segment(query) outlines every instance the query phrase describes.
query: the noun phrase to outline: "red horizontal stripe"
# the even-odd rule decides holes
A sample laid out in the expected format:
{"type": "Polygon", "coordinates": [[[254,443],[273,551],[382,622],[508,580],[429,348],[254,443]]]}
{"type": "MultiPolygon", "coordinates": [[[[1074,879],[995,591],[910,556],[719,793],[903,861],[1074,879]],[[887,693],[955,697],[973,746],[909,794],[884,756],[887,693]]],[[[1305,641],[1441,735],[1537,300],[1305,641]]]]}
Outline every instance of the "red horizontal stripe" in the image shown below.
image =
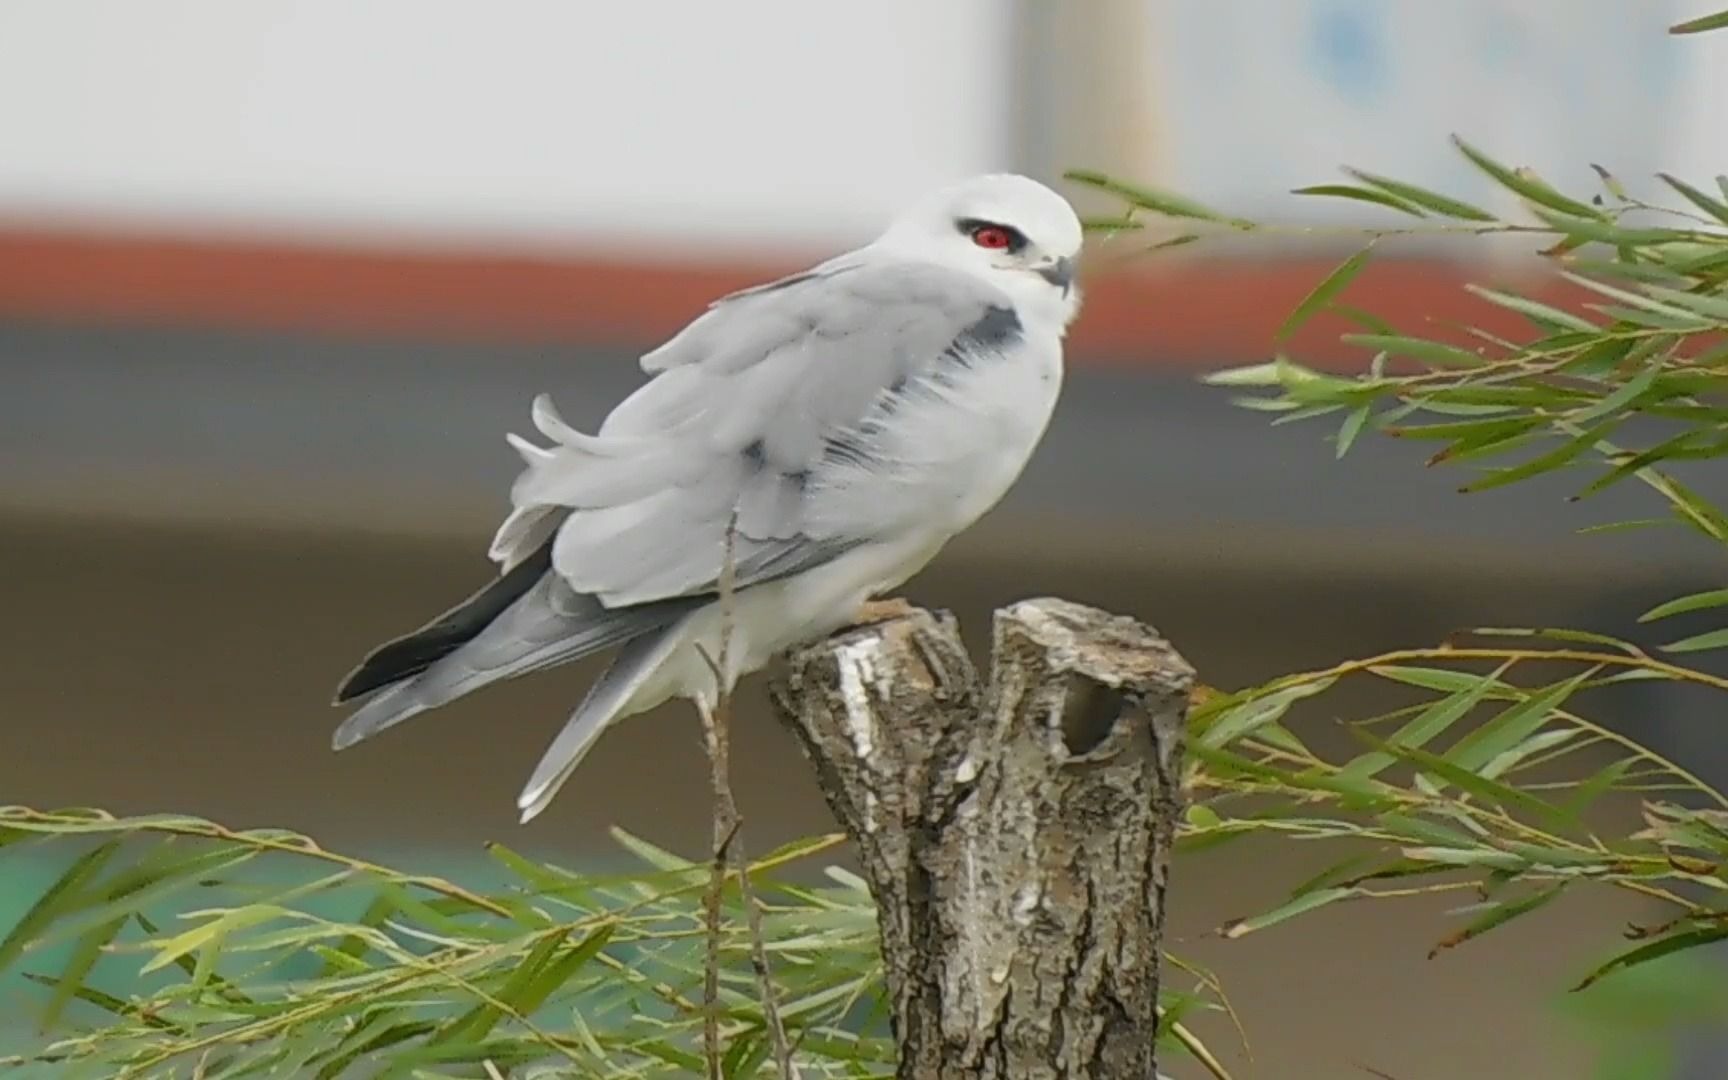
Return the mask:
{"type": "MultiPolygon", "coordinates": [[[[460,252],[383,251],[246,240],[188,239],[0,228],[0,315],[486,339],[607,341],[645,347],[673,333],[718,295],[793,269],[769,264],[658,265],[594,257],[553,258],[460,252]]],[[[1186,257],[1087,279],[1085,311],[1072,336],[1072,353],[1080,363],[1200,367],[1251,360],[1271,352],[1276,328],[1335,263],[1307,258],[1264,261],[1186,257]]],[[[1465,293],[1464,282],[1494,277],[1484,268],[1437,261],[1389,259],[1370,265],[1343,297],[1407,332],[1466,343],[1455,325],[1466,323],[1509,336],[1529,333],[1521,319],[1465,293]]],[[[1336,316],[1321,315],[1302,329],[1293,351],[1333,366],[1359,363],[1359,352],[1340,347],[1336,337],[1355,328],[1336,316]]],[[[1545,274],[1521,282],[1523,291],[1547,302],[1574,308],[1578,293],[1545,274]]]]}

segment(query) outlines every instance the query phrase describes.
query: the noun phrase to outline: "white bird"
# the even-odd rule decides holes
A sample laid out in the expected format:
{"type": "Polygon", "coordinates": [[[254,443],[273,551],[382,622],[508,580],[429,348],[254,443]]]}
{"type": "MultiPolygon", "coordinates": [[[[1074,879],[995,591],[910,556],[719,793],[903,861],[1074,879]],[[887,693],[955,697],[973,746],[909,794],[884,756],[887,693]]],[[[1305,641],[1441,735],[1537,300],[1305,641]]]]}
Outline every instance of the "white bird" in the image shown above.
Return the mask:
{"type": "Polygon", "coordinates": [[[1063,335],[1079,304],[1072,280],[1083,231],[1071,206],[1051,189],[1020,175],[986,175],[946,187],[918,201],[873,242],[798,274],[726,296],[640,363],[650,379],[613,409],[594,436],[570,428],[543,394],[533,402],[532,421],[551,447],[508,436],[527,464],[512,488],[513,508],[490,545],[502,576],[422,629],[375,649],[338,688],[337,703],[366,699],[334,732],[339,750],[488,684],[617,647],[619,651],[551,745],[518,799],[522,822],[540,814],[608,725],[678,696],[708,711],[741,675],[761,669],[774,655],[854,622],[867,602],[901,585],[1006,494],[1039,442],[1060,391],[1063,335]],[[720,584],[730,559],[734,591],[727,611],[720,584]]]}

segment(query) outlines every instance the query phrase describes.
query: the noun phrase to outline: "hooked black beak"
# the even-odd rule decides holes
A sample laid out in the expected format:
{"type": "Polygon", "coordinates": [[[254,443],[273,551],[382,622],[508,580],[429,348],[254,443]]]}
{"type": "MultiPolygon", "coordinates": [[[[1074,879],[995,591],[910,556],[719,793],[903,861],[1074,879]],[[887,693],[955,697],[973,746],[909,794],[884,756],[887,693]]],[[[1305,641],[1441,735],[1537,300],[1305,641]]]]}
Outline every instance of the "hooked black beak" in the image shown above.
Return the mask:
{"type": "Polygon", "coordinates": [[[1074,259],[1063,256],[1037,268],[1035,272],[1049,283],[1062,289],[1065,296],[1069,290],[1074,279],[1074,259]]]}

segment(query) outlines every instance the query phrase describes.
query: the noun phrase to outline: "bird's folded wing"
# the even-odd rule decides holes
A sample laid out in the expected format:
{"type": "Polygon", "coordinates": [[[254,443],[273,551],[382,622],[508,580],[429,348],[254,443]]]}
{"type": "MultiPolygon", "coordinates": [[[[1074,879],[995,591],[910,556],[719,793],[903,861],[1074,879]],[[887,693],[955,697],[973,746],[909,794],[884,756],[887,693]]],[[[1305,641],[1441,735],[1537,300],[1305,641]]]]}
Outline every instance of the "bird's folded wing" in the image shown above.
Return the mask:
{"type": "Polygon", "coordinates": [[[569,429],[543,397],[535,405],[535,423],[551,448],[512,439],[528,463],[513,488],[514,511],[495,538],[492,556],[510,567],[554,531],[553,567],[576,590],[613,607],[714,592],[727,556],[728,526],[737,514],[731,545],[738,587],[808,569],[874,537],[891,534],[919,512],[919,486],[927,482],[903,418],[915,410],[928,420],[937,411],[905,407],[943,393],[956,368],[1015,345],[1020,328],[1006,295],[967,275],[927,263],[857,260],[839,263],[725,298],[642,362],[653,378],[613,410],[596,436],[569,429]]]}

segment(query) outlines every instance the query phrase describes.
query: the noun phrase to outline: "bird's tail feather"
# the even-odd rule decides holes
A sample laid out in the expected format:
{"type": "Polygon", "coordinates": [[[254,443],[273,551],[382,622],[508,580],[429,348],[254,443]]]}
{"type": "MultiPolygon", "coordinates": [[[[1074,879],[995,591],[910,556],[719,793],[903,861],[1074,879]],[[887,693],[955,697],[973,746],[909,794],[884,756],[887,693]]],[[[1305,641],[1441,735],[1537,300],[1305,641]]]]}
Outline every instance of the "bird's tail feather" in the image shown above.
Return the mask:
{"type": "Polygon", "coordinates": [[[473,639],[541,581],[551,569],[552,543],[548,539],[529,555],[460,604],[414,632],[376,647],[339,685],[334,702],[339,704],[358,699],[419,674],[473,639]]]}
{"type": "Polygon", "coordinates": [[[682,639],[679,626],[675,624],[632,640],[620,651],[607,671],[598,679],[543,756],[517,800],[523,824],[542,813],[597,740],[628,704],[633,712],[659,703],[633,699],[682,639]]]}
{"type": "Polygon", "coordinates": [[[615,609],[606,608],[593,598],[571,592],[557,575],[548,572],[466,641],[405,678],[366,691],[371,696],[335,730],[333,745],[339,750],[492,683],[567,662],[626,643],[670,625],[700,600],[668,600],[615,609]]]}

